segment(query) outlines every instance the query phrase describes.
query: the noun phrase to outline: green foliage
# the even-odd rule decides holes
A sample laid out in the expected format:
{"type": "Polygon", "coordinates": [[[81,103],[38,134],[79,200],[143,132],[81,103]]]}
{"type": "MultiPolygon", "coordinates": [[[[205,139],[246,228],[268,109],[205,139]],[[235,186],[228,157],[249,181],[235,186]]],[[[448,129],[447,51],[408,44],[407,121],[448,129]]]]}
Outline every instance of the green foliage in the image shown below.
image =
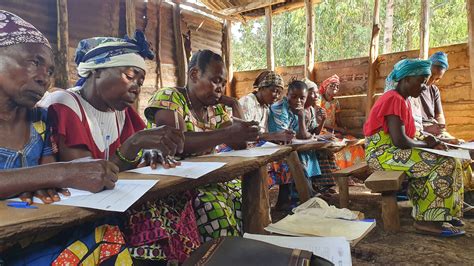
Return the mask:
{"type": "MultiPolygon", "coordinates": [[[[368,56],[372,28],[373,0],[324,0],[315,7],[315,45],[316,61],[327,61],[368,56]]],[[[273,16],[273,35],[276,66],[288,66],[304,64],[306,30],[305,32],[306,19],[304,8],[273,16]]],[[[463,42],[467,42],[467,14],[464,0],[431,0],[430,41],[430,46],[434,47],[463,42]]],[[[266,56],[265,39],[266,33],[265,18],[263,17],[243,25],[236,24],[238,28],[233,37],[234,67],[236,71],[266,68],[266,56]]],[[[398,52],[420,48],[419,28],[420,22],[421,0],[395,0],[392,42],[392,52],[398,52]]],[[[383,50],[384,26],[387,0],[382,0],[380,8],[380,54],[383,50]]]]}

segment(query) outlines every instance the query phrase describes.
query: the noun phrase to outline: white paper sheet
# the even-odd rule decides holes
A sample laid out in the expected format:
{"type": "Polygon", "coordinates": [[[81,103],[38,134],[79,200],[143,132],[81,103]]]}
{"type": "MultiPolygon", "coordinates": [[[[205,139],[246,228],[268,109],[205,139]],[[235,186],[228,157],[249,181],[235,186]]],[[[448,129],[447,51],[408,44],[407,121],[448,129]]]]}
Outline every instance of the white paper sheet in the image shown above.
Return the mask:
{"type": "Polygon", "coordinates": [[[315,139],[317,138],[312,138],[310,139],[294,139],[292,140],[292,144],[305,144],[322,143],[329,143],[329,141],[325,140],[315,139]]]}
{"type": "Polygon", "coordinates": [[[337,266],[341,265],[348,266],[352,265],[351,254],[349,242],[342,237],[294,237],[274,236],[251,234],[245,233],[243,238],[247,238],[261,241],[282,247],[305,250],[312,252],[316,255],[329,260],[337,266]]]}
{"type": "Polygon", "coordinates": [[[430,152],[436,154],[444,156],[462,159],[471,160],[471,158],[468,150],[448,150],[446,151],[434,149],[424,148],[418,148],[418,149],[430,152]]]}
{"type": "Polygon", "coordinates": [[[474,142],[468,142],[466,143],[461,144],[457,145],[448,143],[444,143],[447,145],[451,147],[459,148],[462,149],[466,149],[470,150],[474,149],[474,142]]]}
{"type": "Polygon", "coordinates": [[[181,161],[181,165],[175,168],[165,169],[161,166],[156,169],[152,169],[148,166],[134,169],[127,171],[130,172],[151,175],[162,175],[175,176],[193,179],[196,179],[204,175],[222,167],[227,163],[223,162],[193,162],[181,161]]]}
{"type": "MultiPolygon", "coordinates": [[[[71,196],[67,197],[60,194],[61,201],[53,203],[55,205],[61,205],[81,207],[118,212],[124,212],[158,182],[158,180],[118,180],[116,183],[115,188],[111,190],[107,190],[97,193],[91,193],[91,192],[74,189],[69,189],[71,196]]],[[[34,203],[42,203],[41,199],[34,197],[34,203]]],[[[12,199],[12,201],[21,201],[17,197],[16,199],[12,199]]]]}
{"type": "Polygon", "coordinates": [[[257,148],[253,148],[242,150],[238,150],[213,154],[205,155],[201,157],[216,157],[214,156],[223,157],[254,157],[267,156],[272,154],[276,152],[282,148],[283,147],[255,147],[257,148]]]}

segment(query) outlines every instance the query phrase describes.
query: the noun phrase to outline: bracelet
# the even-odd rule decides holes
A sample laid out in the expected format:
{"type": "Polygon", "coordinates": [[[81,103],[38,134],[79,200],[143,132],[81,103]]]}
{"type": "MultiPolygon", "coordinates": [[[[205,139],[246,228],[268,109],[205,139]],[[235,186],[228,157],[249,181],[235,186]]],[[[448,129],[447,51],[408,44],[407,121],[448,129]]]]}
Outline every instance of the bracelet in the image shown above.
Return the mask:
{"type": "Polygon", "coordinates": [[[117,148],[116,153],[116,154],[120,160],[129,164],[135,164],[139,162],[142,157],[143,153],[143,149],[140,150],[137,155],[133,160],[128,160],[130,159],[125,158],[125,156],[121,153],[119,148],[117,148]]]}

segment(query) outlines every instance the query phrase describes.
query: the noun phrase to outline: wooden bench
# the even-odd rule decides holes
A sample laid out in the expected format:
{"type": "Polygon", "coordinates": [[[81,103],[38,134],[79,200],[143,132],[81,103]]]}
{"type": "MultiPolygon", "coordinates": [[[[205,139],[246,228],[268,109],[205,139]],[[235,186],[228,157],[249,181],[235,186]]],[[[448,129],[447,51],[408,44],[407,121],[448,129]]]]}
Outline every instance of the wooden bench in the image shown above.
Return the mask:
{"type": "Polygon", "coordinates": [[[402,171],[376,171],[370,175],[365,182],[365,186],[370,189],[374,193],[382,193],[382,218],[384,225],[384,230],[394,232],[399,231],[400,227],[400,221],[398,207],[397,203],[396,194],[401,188],[402,183],[405,177],[405,173],[402,171]]]}
{"type": "Polygon", "coordinates": [[[339,200],[340,208],[346,208],[348,207],[349,199],[349,194],[348,177],[355,174],[366,172],[370,171],[366,162],[362,162],[351,166],[337,171],[333,173],[333,177],[336,178],[336,182],[339,189],[339,200]]]}

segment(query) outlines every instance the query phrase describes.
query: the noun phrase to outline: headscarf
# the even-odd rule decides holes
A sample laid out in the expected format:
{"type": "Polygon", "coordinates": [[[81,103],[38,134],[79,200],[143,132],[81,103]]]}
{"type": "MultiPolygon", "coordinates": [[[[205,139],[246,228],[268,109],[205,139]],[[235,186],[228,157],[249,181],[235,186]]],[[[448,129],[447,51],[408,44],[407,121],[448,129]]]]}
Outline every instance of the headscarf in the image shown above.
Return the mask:
{"type": "Polygon", "coordinates": [[[328,86],[332,83],[340,84],[340,79],[335,73],[334,75],[328,78],[322,82],[320,86],[319,91],[321,95],[325,94],[326,91],[328,86]]]}
{"type": "Polygon", "coordinates": [[[4,47],[18,44],[27,43],[42,44],[46,46],[51,49],[51,45],[45,36],[37,29],[33,25],[14,14],[4,10],[0,10],[0,47],[4,47]]]}
{"type": "Polygon", "coordinates": [[[281,76],[273,71],[269,71],[268,73],[262,80],[258,85],[258,88],[273,86],[284,88],[284,82],[281,76]]]}
{"type": "Polygon", "coordinates": [[[103,37],[97,37],[81,40],[78,45],[75,56],[75,61],[77,65],[78,74],[81,78],[76,85],[82,85],[93,70],[97,69],[106,68],[127,66],[136,67],[146,70],[145,58],[152,59],[154,58],[154,53],[150,50],[149,45],[145,38],[144,34],[140,31],[136,31],[134,40],[125,36],[125,38],[103,37]]]}
{"type": "Polygon", "coordinates": [[[318,91],[318,86],[312,81],[306,78],[302,81],[307,85],[308,90],[311,89],[315,89],[313,90],[318,91]]]}
{"type": "Polygon", "coordinates": [[[432,62],[432,66],[433,65],[441,66],[443,69],[447,70],[449,67],[447,54],[443,52],[440,51],[435,53],[428,59],[432,62]]]}
{"type": "Polygon", "coordinates": [[[424,76],[431,75],[431,61],[427,60],[415,59],[403,59],[395,64],[393,70],[386,79],[384,92],[396,89],[399,81],[406,77],[413,76],[424,76]]]}

